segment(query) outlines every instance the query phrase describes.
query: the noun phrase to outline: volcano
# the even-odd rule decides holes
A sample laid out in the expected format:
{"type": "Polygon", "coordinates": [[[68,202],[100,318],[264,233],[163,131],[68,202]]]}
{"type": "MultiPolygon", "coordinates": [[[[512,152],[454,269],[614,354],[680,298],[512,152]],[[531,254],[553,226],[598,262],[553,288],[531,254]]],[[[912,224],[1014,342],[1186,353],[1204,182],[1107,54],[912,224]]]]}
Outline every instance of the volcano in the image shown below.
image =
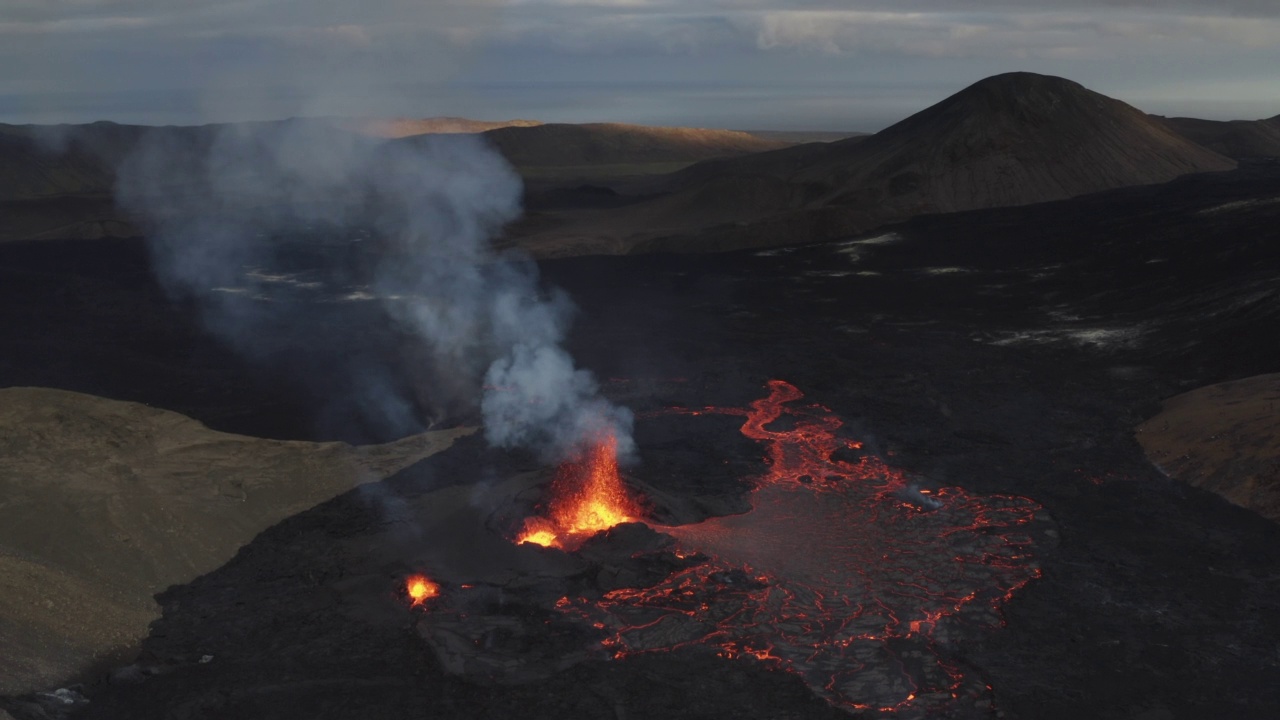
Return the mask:
{"type": "Polygon", "coordinates": [[[1056,200],[1119,187],[1162,183],[1184,174],[1231,169],[1235,163],[1178,136],[1133,107],[1062,78],[1025,73],[1009,73],[981,81],[860,143],[834,149],[829,156],[803,167],[790,177],[791,182],[821,186],[824,193],[813,202],[824,205],[846,205],[869,201],[885,205],[893,212],[947,212],[1056,200]]]}

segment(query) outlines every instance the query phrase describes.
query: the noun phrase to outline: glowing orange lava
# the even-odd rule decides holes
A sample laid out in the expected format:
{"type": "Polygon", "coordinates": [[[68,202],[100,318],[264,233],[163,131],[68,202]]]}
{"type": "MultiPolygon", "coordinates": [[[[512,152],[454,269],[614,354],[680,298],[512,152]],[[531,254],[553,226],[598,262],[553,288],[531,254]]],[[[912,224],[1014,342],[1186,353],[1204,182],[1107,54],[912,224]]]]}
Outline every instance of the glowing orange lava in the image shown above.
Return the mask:
{"type": "Polygon", "coordinates": [[[636,519],[640,514],[638,505],[627,492],[618,473],[616,437],[610,433],[603,436],[576,459],[561,466],[550,488],[550,499],[545,508],[545,517],[534,517],[526,520],[517,542],[570,549],[595,533],[636,519]]]}
{"type": "Polygon", "coordinates": [[[406,582],[406,592],[411,599],[414,606],[420,605],[430,598],[437,597],[440,593],[440,586],[436,583],[421,575],[415,575],[409,577],[406,582]]]}
{"type": "Polygon", "coordinates": [[[777,380],[769,382],[769,395],[744,408],[710,408],[679,413],[743,416],[742,434],[765,444],[767,471],[756,479],[749,512],[661,530],[676,539],[676,556],[706,556],[708,561],[684,567],[651,587],[614,589],[600,598],[565,596],[555,607],[603,631],[602,645],[617,658],[696,645],[710,646],[727,658],[749,658],[798,675],[821,697],[854,712],[950,715],[956,703],[988,707],[991,692],[980,676],[951,658],[949,648],[963,628],[1000,627],[1002,604],[1041,573],[1030,551],[1039,505],[1023,497],[975,494],[958,487],[915,489],[912,479],[842,433],[842,420],[827,407],[799,402],[804,396],[796,387],[777,380]],[[916,496],[938,501],[922,504],[916,496]]]}

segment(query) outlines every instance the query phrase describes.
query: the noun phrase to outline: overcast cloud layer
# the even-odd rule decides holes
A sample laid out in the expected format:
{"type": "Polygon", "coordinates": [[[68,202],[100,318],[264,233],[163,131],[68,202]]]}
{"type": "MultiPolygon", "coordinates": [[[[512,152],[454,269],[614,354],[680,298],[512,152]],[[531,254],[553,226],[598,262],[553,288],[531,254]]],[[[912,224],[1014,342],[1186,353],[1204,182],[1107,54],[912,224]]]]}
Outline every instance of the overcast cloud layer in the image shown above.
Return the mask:
{"type": "Polygon", "coordinates": [[[184,123],[312,115],[524,117],[550,121],[608,120],[748,128],[878,129],[987,75],[1016,69],[1062,75],[1152,112],[1227,119],[1269,117],[1280,112],[1280,1],[1273,0],[925,0],[826,2],[819,0],[366,0],[6,0],[0,4],[0,122],[77,122],[103,118],[129,122],[184,123]]]}

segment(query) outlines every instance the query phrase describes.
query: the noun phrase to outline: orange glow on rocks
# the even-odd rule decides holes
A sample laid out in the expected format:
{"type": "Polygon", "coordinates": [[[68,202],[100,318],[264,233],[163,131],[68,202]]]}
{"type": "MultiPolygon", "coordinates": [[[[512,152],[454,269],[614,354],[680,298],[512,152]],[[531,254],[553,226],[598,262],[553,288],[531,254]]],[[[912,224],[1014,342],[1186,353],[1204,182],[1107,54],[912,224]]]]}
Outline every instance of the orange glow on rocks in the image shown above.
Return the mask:
{"type": "Polygon", "coordinates": [[[518,544],[530,543],[548,547],[571,549],[590,536],[623,523],[635,521],[640,514],[639,507],[623,485],[617,467],[617,440],[611,433],[603,436],[582,453],[580,457],[561,466],[550,488],[550,498],[545,507],[545,516],[527,519],[517,539],[518,544]]]}
{"type": "Polygon", "coordinates": [[[557,540],[557,534],[550,524],[540,518],[531,518],[526,522],[524,530],[518,541],[522,544],[534,544],[545,547],[551,547],[555,545],[557,540]],[[546,526],[542,527],[545,522],[546,526]]]}
{"type": "Polygon", "coordinates": [[[406,591],[414,606],[423,604],[426,600],[436,597],[440,594],[440,586],[422,575],[413,575],[408,578],[406,582],[406,591]]]}

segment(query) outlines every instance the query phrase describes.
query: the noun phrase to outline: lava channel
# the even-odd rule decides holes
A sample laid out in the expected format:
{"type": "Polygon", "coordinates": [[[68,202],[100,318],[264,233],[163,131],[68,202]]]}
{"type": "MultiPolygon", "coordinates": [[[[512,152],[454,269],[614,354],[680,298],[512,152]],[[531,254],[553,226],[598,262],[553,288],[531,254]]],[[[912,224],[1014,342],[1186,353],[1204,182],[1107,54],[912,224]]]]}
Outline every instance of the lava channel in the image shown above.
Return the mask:
{"type": "Polygon", "coordinates": [[[1029,551],[1038,505],[1026,498],[1000,495],[976,496],[958,488],[916,490],[905,475],[836,433],[843,424],[828,408],[798,404],[803,393],[786,382],[770,381],[770,395],[744,408],[712,408],[694,413],[745,415],[743,434],[766,444],[768,472],[758,479],[750,497],[752,510],[741,515],[712,518],[695,525],[655,528],[676,537],[678,555],[706,555],[709,561],[683,569],[651,588],[614,590],[600,599],[562,598],[557,607],[605,630],[604,645],[617,657],[697,645],[710,646],[725,658],[751,657],[802,677],[816,693],[845,709],[895,711],[907,716],[939,711],[964,700],[971,708],[990,702],[990,688],[975,674],[948,660],[942,651],[961,624],[1001,626],[1000,605],[1041,572],[1029,551]]]}

